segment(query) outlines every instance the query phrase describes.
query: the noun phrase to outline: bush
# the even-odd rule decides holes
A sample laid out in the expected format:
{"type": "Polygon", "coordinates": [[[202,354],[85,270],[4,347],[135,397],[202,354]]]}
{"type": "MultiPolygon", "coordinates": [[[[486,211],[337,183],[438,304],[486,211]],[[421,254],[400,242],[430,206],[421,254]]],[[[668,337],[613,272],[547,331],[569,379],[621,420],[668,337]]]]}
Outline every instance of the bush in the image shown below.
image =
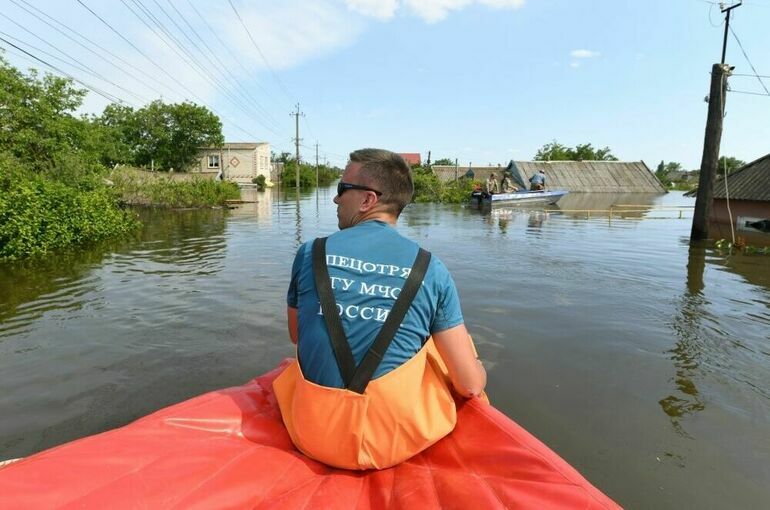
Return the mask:
{"type": "Polygon", "coordinates": [[[252,180],[252,183],[257,185],[257,189],[260,191],[264,191],[264,190],[266,186],[266,178],[264,175],[260,174],[252,180]]]}
{"type": "Polygon", "coordinates": [[[441,182],[431,170],[419,168],[413,171],[413,177],[415,190],[413,201],[417,203],[428,202],[451,203],[460,203],[468,201],[473,189],[473,181],[466,179],[460,179],[456,181],[441,182]]]}
{"type": "Polygon", "coordinates": [[[87,189],[82,189],[24,169],[18,166],[8,167],[9,158],[0,158],[0,256],[0,260],[12,260],[39,255],[72,245],[81,245],[127,234],[140,225],[133,214],[120,208],[112,190],[91,180],[87,189]]]}
{"type": "Polygon", "coordinates": [[[121,197],[123,202],[132,205],[143,205],[173,208],[204,207],[219,206],[224,205],[228,199],[240,199],[240,190],[236,183],[206,179],[195,176],[186,180],[178,181],[165,174],[152,173],[130,168],[122,168],[113,172],[110,177],[113,182],[117,194],[121,197]]]}
{"type": "MultiPolygon", "coordinates": [[[[316,184],[316,167],[311,165],[300,164],[300,188],[313,188],[316,184]]],[[[281,174],[281,184],[285,187],[295,187],[296,177],[296,164],[294,160],[289,160],[284,164],[284,168],[281,174]]],[[[330,168],[323,165],[319,165],[318,170],[318,182],[319,186],[327,186],[339,178],[340,174],[338,170],[334,168],[330,168]]]]}

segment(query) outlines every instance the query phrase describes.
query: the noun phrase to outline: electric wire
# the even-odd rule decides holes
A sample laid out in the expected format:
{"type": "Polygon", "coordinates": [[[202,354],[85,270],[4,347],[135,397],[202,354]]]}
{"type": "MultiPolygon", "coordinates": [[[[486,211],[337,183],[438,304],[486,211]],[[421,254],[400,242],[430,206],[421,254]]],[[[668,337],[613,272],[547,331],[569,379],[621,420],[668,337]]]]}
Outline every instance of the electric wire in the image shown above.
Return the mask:
{"type": "Polygon", "coordinates": [[[280,79],[270,65],[267,59],[253,37],[251,33],[232,1],[233,0],[228,0],[228,2],[247,34],[250,40],[264,61],[266,66],[290,102],[294,102],[291,96],[280,79]]]}
{"type": "MultiPolygon", "coordinates": [[[[120,1],[150,30],[194,71],[205,80],[211,84],[221,92],[235,105],[248,116],[252,116],[267,129],[273,133],[278,134],[273,128],[265,124],[258,116],[254,116],[244,104],[227,89],[217,78],[213,78],[203,65],[190,52],[140,0],[132,0],[135,5],[149,18],[151,22],[175,44],[173,45],[165,38],[164,38],[124,0],[120,1]],[[185,55],[180,54],[181,50],[185,55]],[[179,48],[179,52],[174,46],[179,48]]],[[[161,8],[164,13],[166,12],[161,8]]]]}
{"type": "MultiPolygon", "coordinates": [[[[142,102],[147,102],[146,99],[131,91],[113,82],[102,75],[79,63],[70,57],[69,57],[74,63],[69,62],[27,42],[0,30],[0,34],[19,43],[48,57],[75,68],[107,83],[121,90],[142,102]]],[[[41,39],[44,43],[48,44],[47,42],[41,39]]]]}
{"type": "Polygon", "coordinates": [[[25,0],[18,0],[26,4],[30,9],[34,9],[37,13],[31,11],[22,5],[18,4],[16,0],[9,0],[15,5],[70,40],[125,74],[154,92],[160,96],[164,94],[146,82],[126,71],[126,69],[116,64],[111,60],[105,57],[100,53],[85,45],[49,22],[42,18],[40,15],[44,16],[53,22],[57,24],[110,56],[156,82],[158,84],[173,92],[172,88],[160,82],[151,75],[91,40],[75,31],[71,28],[56,20],[44,12],[31,5],[25,0]]]}
{"type": "MultiPolygon", "coordinates": [[[[206,19],[194,5],[191,0],[186,0],[189,6],[190,6],[210,32],[233,61],[237,63],[246,74],[250,75],[251,73],[243,64],[241,60],[235,57],[226,44],[222,40],[213,28],[209,24],[206,19]]],[[[262,90],[269,99],[275,101],[270,92],[258,81],[255,81],[256,85],[262,90]]]]}
{"type": "Polygon", "coordinates": [[[67,78],[71,79],[108,100],[115,103],[122,104],[131,104],[109,93],[91,85],[75,77],[29,52],[0,36],[0,40],[38,62],[39,62],[67,78]]]}
{"type": "Polygon", "coordinates": [[[67,60],[58,57],[27,42],[6,33],[5,36],[16,40],[16,41],[65,64],[76,68],[119,89],[141,101],[146,102],[146,99],[138,95],[132,91],[116,83],[89,67],[79,62],[58,47],[50,43],[38,35],[5,14],[0,12],[0,16],[11,22],[23,31],[32,36],[64,56],[67,60]]]}
{"type": "Polygon", "coordinates": [[[740,94],[742,94],[760,96],[765,96],[770,97],[770,94],[766,93],[757,92],[745,91],[738,90],[728,89],[728,92],[740,94]]]}
{"type": "MultiPolygon", "coordinates": [[[[281,127],[278,123],[262,105],[245,89],[240,80],[233,75],[228,66],[216,66],[207,56],[207,60],[215,67],[221,67],[238,89],[242,96],[253,105],[264,118],[280,129],[281,127]]],[[[199,35],[198,31],[194,28],[181,11],[175,6],[171,0],[166,0],[171,7],[188,28],[197,38],[215,60],[220,60],[203,38],[199,35]]],[[[196,44],[196,48],[203,54],[202,50],[196,44]]]]}
{"type": "MultiPolygon", "coordinates": [[[[168,71],[157,63],[144,52],[129,40],[121,33],[89,7],[81,0],[75,0],[95,17],[100,21],[152,64],[193,97],[201,104],[206,105],[215,113],[220,117],[223,117],[213,107],[209,106],[201,98],[182,83],[171,75],[168,71]]],[[[229,120],[229,124],[246,134],[250,137],[256,139],[257,137],[234,122],[229,120]]]]}
{"type": "Polygon", "coordinates": [[[83,0],[75,0],[106,26],[146,59],[175,83],[188,93],[193,97],[200,99],[197,95],[169,73],[167,70],[158,64],[150,57],[128,39],[119,31],[116,29],[83,2],[83,0]]]}
{"type": "Polygon", "coordinates": [[[767,95],[770,95],[770,92],[762,80],[748,56],[740,40],[737,35],[733,29],[733,27],[729,27],[730,31],[736,40],[746,60],[760,83],[760,84],[765,91],[767,95]]]}

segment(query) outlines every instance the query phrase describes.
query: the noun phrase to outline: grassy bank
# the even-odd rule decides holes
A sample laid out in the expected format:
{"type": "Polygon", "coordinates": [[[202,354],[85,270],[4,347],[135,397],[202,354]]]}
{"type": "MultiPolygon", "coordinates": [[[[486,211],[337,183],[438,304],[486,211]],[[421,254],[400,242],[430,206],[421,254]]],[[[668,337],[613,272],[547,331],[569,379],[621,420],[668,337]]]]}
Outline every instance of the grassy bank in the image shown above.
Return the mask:
{"type": "Polygon", "coordinates": [[[122,202],[131,205],[136,205],[171,208],[205,207],[222,206],[227,200],[240,199],[240,191],[236,183],[217,181],[189,174],[171,174],[159,172],[150,172],[139,169],[127,167],[120,167],[110,172],[109,179],[122,202]]]}

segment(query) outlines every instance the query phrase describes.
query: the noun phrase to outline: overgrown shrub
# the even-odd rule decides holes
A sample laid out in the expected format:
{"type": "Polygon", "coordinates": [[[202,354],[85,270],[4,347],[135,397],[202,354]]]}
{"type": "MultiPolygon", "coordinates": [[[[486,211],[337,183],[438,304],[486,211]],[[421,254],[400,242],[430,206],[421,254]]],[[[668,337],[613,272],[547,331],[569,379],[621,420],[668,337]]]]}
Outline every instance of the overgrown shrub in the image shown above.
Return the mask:
{"type": "Polygon", "coordinates": [[[264,175],[260,174],[252,180],[252,183],[257,185],[258,192],[259,191],[264,191],[264,190],[266,186],[266,178],[264,175]]]}
{"type": "MultiPolygon", "coordinates": [[[[316,183],[316,167],[311,165],[300,164],[300,187],[305,188],[315,187],[316,183]]],[[[281,174],[281,185],[285,187],[295,187],[296,177],[296,164],[294,160],[289,160],[284,164],[284,168],[281,174]]],[[[339,178],[340,172],[336,169],[327,167],[323,165],[319,165],[318,170],[318,182],[319,186],[327,186],[339,178]]]]}
{"type": "Polygon", "coordinates": [[[52,179],[46,175],[26,170],[18,163],[9,167],[10,157],[0,157],[0,260],[13,260],[43,254],[72,245],[88,244],[108,238],[127,234],[139,225],[133,214],[120,208],[113,191],[93,180],[83,189],[52,179]]]}
{"type": "Polygon", "coordinates": [[[473,182],[469,179],[459,179],[455,181],[441,182],[432,171],[428,169],[417,168],[413,170],[413,176],[415,191],[413,201],[418,203],[425,202],[454,203],[460,203],[468,201],[473,189],[473,182]]]}
{"type": "Polygon", "coordinates": [[[228,200],[240,198],[240,190],[236,183],[194,177],[187,180],[177,181],[166,174],[151,173],[129,168],[122,168],[113,172],[110,177],[116,191],[125,203],[133,205],[145,205],[159,207],[178,208],[222,206],[228,200]]]}

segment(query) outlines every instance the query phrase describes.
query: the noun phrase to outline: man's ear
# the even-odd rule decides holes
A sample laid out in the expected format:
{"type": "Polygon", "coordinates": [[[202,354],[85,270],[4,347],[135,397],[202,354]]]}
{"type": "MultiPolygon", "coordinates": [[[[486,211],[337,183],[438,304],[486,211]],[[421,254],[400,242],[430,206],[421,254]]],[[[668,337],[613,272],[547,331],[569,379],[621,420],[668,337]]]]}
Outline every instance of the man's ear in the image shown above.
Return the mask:
{"type": "Polygon", "coordinates": [[[365,200],[361,204],[359,208],[359,212],[367,212],[371,210],[379,201],[379,200],[376,194],[372,192],[367,192],[365,200]]]}

